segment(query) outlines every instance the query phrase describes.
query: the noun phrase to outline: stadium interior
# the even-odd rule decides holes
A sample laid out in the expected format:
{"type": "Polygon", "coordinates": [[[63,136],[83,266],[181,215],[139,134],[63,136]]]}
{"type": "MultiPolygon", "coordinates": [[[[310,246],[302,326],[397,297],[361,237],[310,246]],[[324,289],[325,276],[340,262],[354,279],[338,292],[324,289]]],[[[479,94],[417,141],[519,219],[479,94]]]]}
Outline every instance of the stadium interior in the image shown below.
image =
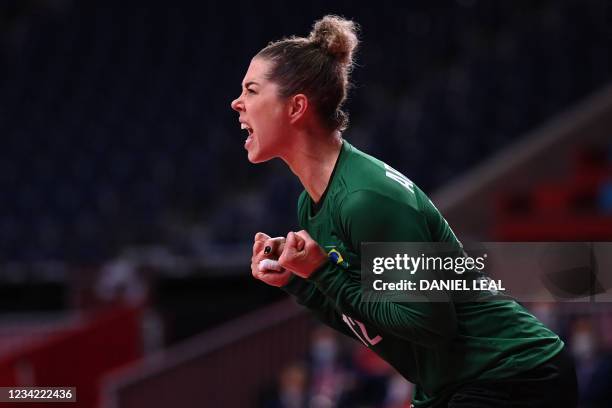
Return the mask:
{"type": "MultiPolygon", "coordinates": [[[[480,241],[612,241],[612,4],[604,0],[486,2],[482,0],[380,4],[316,0],[293,6],[281,1],[232,3],[141,1],[6,0],[0,6],[0,385],[72,385],[79,390],[78,407],[372,407],[397,408],[409,405],[411,385],[369,351],[319,325],[282,292],[253,280],[249,268],[252,237],[259,230],[277,236],[296,229],[296,200],[302,188],[280,162],[254,167],[247,161],[237,117],[230,107],[251,57],[271,40],[308,32],[313,21],[330,12],[356,19],[363,31],[347,107],[351,117],[346,139],[401,171],[430,195],[461,239],[480,241]],[[291,394],[298,405],[289,405],[281,396],[291,394]]],[[[529,303],[532,313],[558,332],[571,349],[578,368],[581,407],[608,407],[612,401],[612,309],[609,302],[529,303]]]]}

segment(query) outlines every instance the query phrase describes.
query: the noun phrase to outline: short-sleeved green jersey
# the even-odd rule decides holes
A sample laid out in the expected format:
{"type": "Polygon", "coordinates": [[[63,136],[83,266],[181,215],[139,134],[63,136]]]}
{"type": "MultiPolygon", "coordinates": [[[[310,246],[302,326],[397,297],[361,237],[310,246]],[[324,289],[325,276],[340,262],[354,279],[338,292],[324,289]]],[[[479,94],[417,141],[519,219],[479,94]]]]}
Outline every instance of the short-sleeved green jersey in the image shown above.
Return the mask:
{"type": "Polygon", "coordinates": [[[563,342],[516,301],[506,296],[494,301],[478,302],[362,302],[360,254],[361,242],[451,242],[461,249],[461,244],[435,206],[419,188],[395,169],[344,142],[327,188],[321,201],[316,205],[304,190],[298,201],[299,224],[330,254],[330,261],[320,268],[307,280],[294,276],[283,289],[296,297],[298,302],[313,311],[323,322],[360,341],[388,362],[402,375],[416,385],[413,401],[415,406],[429,406],[461,384],[475,379],[500,379],[530,369],[550,359],[563,348],[563,342]]]}

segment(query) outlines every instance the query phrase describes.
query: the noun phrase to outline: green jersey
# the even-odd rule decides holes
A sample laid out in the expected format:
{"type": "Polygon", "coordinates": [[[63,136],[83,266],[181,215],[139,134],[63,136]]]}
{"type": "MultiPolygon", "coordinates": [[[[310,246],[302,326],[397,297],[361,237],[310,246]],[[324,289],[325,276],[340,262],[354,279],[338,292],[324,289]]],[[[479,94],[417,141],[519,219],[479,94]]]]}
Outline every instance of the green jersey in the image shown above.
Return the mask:
{"type": "Polygon", "coordinates": [[[416,385],[413,401],[415,406],[429,406],[464,382],[481,379],[500,379],[528,370],[548,360],[562,349],[563,342],[510,296],[484,302],[362,302],[360,246],[362,242],[449,242],[461,250],[461,245],[445,220],[424,193],[407,178],[389,166],[344,142],[324,196],[316,205],[305,191],[300,196],[298,204],[299,223],[330,256],[330,261],[321,267],[307,280],[294,276],[283,289],[296,297],[298,302],[311,310],[323,322],[364,344],[393,366],[403,376],[416,385]]]}

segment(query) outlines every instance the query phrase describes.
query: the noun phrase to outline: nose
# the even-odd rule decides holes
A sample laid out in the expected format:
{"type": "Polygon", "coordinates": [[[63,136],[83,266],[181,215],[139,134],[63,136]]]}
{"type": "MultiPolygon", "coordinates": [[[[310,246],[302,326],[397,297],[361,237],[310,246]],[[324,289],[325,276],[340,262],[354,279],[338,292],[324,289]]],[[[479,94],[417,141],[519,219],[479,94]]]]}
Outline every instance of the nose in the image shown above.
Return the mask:
{"type": "Polygon", "coordinates": [[[244,106],[242,101],[240,97],[238,97],[231,102],[231,108],[234,110],[239,112],[244,110],[244,106]]]}

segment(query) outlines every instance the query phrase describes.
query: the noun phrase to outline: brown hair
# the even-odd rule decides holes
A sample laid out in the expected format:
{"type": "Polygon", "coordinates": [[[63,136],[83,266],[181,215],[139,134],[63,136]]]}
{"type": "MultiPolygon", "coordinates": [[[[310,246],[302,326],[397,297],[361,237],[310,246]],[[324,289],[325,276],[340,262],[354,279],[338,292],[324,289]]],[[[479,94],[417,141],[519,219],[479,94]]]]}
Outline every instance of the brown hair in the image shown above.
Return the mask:
{"type": "Polygon", "coordinates": [[[327,15],[315,23],[308,38],[298,37],[289,37],[269,44],[255,56],[274,62],[273,66],[268,74],[268,78],[278,84],[280,96],[287,97],[301,92],[308,96],[325,125],[331,129],[343,131],[348,127],[348,115],[341,108],[346,99],[349,86],[349,76],[353,66],[353,54],[358,44],[357,32],[358,26],[352,21],[333,15],[327,15]]]}

